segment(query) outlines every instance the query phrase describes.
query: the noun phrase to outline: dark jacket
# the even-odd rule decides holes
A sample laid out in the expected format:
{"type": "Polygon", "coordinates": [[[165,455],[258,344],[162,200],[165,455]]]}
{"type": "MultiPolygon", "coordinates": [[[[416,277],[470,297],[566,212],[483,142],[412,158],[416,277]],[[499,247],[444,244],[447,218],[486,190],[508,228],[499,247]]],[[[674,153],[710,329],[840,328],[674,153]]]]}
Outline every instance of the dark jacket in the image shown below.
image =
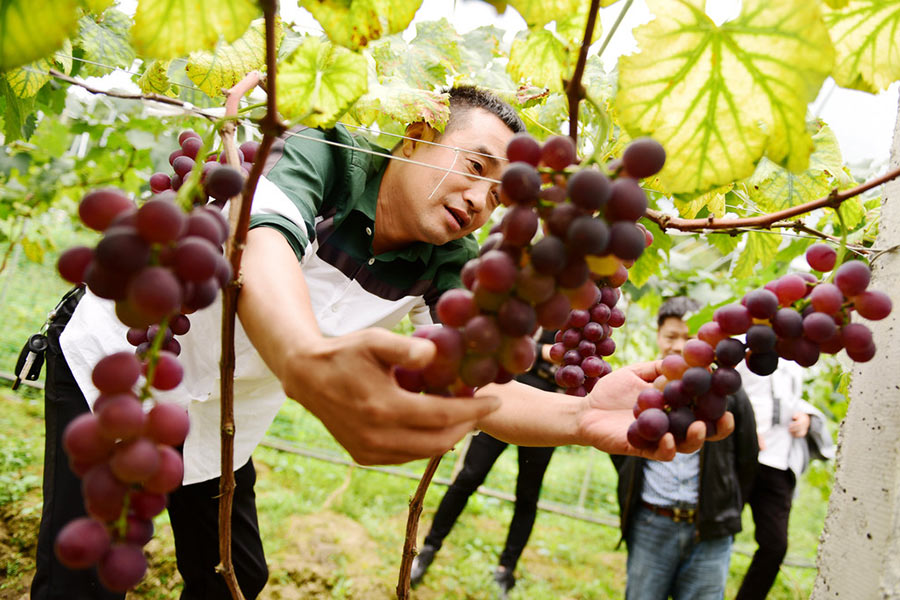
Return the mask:
{"type": "MultiPolygon", "coordinates": [[[[722,441],[704,443],[700,451],[700,478],[698,500],[698,517],[695,523],[699,539],[703,540],[732,535],[741,531],[741,512],[754,478],[757,465],[758,441],[752,407],[746,394],[741,390],[729,398],[728,409],[734,415],[735,431],[722,441]]],[[[642,467],[646,459],[630,456],[610,455],[618,473],[618,499],[620,511],[620,521],[623,539],[626,535],[632,518],[640,504],[644,475],[642,467]]]]}

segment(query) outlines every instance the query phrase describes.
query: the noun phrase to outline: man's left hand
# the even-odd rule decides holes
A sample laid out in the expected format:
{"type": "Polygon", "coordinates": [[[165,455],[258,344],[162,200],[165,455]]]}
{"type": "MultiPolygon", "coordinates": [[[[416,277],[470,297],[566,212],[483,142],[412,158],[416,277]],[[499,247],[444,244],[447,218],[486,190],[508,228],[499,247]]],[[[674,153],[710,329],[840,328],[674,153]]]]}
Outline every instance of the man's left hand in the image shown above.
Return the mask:
{"type": "Polygon", "coordinates": [[[795,412],[792,417],[792,422],[789,424],[788,429],[789,433],[794,437],[800,438],[806,436],[808,432],[810,424],[810,415],[804,412],[795,412]]]}

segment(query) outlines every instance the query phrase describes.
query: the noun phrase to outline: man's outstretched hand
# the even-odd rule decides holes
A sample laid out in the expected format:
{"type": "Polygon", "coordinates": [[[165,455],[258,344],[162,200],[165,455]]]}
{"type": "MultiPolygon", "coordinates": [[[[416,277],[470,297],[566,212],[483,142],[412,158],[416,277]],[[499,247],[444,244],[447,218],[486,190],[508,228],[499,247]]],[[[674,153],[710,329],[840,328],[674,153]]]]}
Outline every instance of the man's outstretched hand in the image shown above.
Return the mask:
{"type": "Polygon", "coordinates": [[[587,407],[578,418],[579,439],[582,443],[591,445],[611,454],[635,455],[650,459],[667,461],[673,459],[676,452],[690,453],[699,449],[705,441],[716,441],[727,437],[734,429],[734,417],[727,411],[716,423],[716,434],[707,437],[706,426],[702,421],[692,423],[683,442],[676,444],[672,433],[666,433],[660,440],[656,449],[638,449],[629,443],[626,436],[629,425],[634,421],[633,406],[640,391],[651,386],[652,382],[660,375],[660,361],[633,364],[617,370],[604,377],[586,398],[587,407]]]}

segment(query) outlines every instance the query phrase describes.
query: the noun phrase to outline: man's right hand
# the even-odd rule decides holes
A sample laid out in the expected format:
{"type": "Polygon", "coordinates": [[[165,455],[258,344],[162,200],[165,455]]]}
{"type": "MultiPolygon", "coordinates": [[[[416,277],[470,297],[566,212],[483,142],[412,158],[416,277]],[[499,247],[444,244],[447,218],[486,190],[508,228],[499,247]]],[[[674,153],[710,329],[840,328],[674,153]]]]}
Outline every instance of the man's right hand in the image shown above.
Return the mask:
{"type": "Polygon", "coordinates": [[[440,455],[448,450],[476,426],[476,421],[500,407],[497,397],[452,398],[409,392],[399,387],[392,374],[393,365],[420,369],[430,362],[435,352],[434,344],[427,340],[403,336],[379,329],[368,329],[339,337],[322,339],[311,348],[305,347],[284,358],[281,378],[287,395],[296,400],[318,417],[337,440],[359,464],[393,464],[440,455]]]}

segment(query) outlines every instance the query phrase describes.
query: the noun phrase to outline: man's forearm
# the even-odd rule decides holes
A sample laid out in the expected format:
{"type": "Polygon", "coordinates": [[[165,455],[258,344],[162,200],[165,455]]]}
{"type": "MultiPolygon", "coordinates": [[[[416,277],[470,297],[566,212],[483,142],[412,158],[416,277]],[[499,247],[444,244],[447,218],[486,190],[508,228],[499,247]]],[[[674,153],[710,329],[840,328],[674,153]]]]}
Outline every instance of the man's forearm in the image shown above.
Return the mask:
{"type": "Polygon", "coordinates": [[[545,391],[513,381],[502,385],[490,385],[479,390],[479,395],[493,395],[501,398],[502,404],[498,410],[483,418],[478,423],[478,427],[495,437],[509,443],[525,446],[554,446],[578,444],[579,417],[586,408],[586,399],[545,391]]]}

